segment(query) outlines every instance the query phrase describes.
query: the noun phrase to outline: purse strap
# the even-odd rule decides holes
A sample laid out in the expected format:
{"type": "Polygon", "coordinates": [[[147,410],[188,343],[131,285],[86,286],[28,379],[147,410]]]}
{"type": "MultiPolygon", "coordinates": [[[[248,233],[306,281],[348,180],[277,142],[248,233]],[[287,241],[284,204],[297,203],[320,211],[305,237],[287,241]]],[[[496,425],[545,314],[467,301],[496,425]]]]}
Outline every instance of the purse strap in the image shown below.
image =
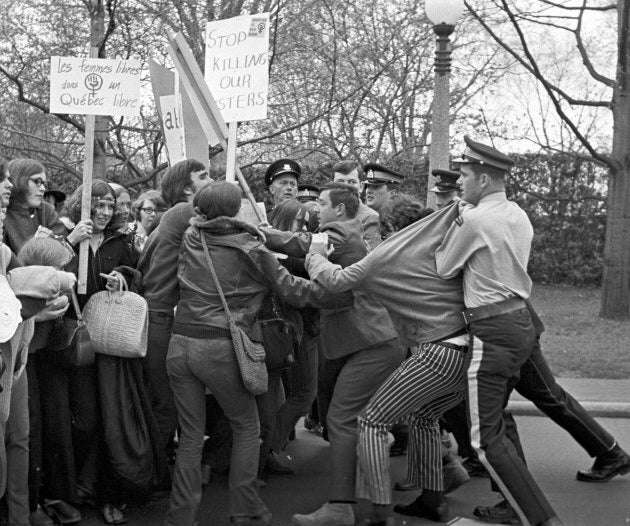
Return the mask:
{"type": "Polygon", "coordinates": [[[203,249],[208,264],[216,287],[219,294],[225,311],[227,315],[228,321],[230,323],[234,323],[232,316],[223,292],[222,288],[220,284],[211,258],[209,252],[204,232],[199,228],[203,249]]]}
{"type": "Polygon", "coordinates": [[[77,321],[78,325],[85,325],[85,324],[81,310],[79,304],[77,295],[75,290],[74,287],[71,290],[71,297],[73,304],[74,309],[77,317],[77,321]]]}

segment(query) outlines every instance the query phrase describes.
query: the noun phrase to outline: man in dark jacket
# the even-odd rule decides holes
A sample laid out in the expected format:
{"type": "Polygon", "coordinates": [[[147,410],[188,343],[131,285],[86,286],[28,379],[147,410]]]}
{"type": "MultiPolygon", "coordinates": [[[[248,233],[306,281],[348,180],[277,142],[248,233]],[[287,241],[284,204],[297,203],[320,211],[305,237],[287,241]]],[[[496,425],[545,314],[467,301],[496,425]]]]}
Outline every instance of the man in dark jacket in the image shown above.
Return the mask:
{"type": "MultiPolygon", "coordinates": [[[[328,413],[328,430],[331,447],[332,487],[330,500],[313,513],[307,515],[297,514],[292,518],[295,524],[314,526],[332,525],[349,526],[354,524],[355,519],[352,505],[355,501],[357,418],[377,388],[403,360],[405,352],[399,342],[392,322],[383,306],[367,294],[355,294],[354,306],[341,309],[321,310],[321,333],[324,356],[337,364],[339,371],[328,413]]],[[[362,259],[367,253],[361,223],[355,219],[359,203],[358,195],[355,189],[346,185],[334,184],[323,188],[320,197],[320,232],[326,233],[333,249],[330,260],[344,267],[362,259]]],[[[286,251],[297,257],[306,255],[313,234],[305,233],[287,234],[269,230],[268,244],[273,250],[286,251]]]]}

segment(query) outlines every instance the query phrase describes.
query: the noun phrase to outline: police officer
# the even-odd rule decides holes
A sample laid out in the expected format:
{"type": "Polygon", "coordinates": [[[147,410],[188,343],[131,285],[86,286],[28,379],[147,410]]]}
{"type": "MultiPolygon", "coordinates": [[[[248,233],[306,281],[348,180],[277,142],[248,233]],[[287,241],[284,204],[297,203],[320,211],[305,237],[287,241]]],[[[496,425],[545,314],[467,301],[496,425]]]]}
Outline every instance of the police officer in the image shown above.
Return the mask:
{"type": "Polygon", "coordinates": [[[439,210],[450,204],[458,197],[461,188],[457,182],[460,176],[460,172],[440,169],[434,169],[431,173],[436,179],[435,186],[429,190],[435,193],[436,199],[436,205],[439,210]]]}
{"type": "Polygon", "coordinates": [[[319,198],[320,192],[319,187],[309,183],[305,183],[298,186],[297,196],[297,200],[302,203],[317,202],[319,198]]]}
{"type": "Polygon", "coordinates": [[[298,181],[301,175],[301,167],[297,162],[291,159],[283,158],[271,163],[268,167],[265,173],[265,182],[273,200],[273,209],[282,202],[291,199],[296,199],[298,190],[298,181]]]}
{"type": "Polygon", "coordinates": [[[366,180],[365,178],[366,192],[366,204],[377,212],[391,194],[404,181],[404,175],[397,172],[377,163],[369,163],[365,165],[366,180]]]}
{"type": "Polygon", "coordinates": [[[471,333],[471,359],[467,374],[468,404],[472,442],[485,466],[524,525],[539,526],[554,526],[562,524],[514,446],[507,436],[502,410],[506,407],[513,385],[517,382],[520,368],[532,354],[536,339],[536,332],[525,300],[529,298],[532,283],[526,271],[533,237],[533,229],[524,211],[515,203],[508,201],[505,192],[505,177],[515,162],[494,148],[465,138],[466,147],[463,158],[455,160],[461,167],[462,199],[473,206],[463,208],[461,214],[448,231],[441,246],[436,250],[436,269],[441,278],[451,279],[463,272],[464,316],[471,333]]]}

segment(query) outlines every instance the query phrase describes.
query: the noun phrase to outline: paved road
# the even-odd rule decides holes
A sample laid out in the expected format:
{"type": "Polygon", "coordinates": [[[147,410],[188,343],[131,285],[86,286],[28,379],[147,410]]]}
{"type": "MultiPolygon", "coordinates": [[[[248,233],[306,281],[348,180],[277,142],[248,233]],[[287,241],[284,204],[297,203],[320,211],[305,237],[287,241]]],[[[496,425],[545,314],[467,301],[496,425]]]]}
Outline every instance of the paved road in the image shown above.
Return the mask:
{"type": "MultiPolygon", "coordinates": [[[[630,475],[616,478],[606,484],[587,484],[575,480],[575,470],[590,466],[591,460],[565,432],[543,417],[523,416],[517,418],[529,466],[566,526],[630,526],[630,475]]],[[[280,526],[289,525],[292,513],[315,510],[328,496],[328,449],[326,443],[298,426],[297,440],[290,444],[286,453],[296,473],[291,476],[276,476],[269,479],[267,488],[262,489],[263,497],[274,513],[274,525],[280,526]]],[[[224,475],[216,475],[205,489],[199,526],[228,526],[227,509],[227,481],[224,475]]],[[[489,483],[483,479],[473,479],[449,496],[452,517],[471,517],[474,505],[492,505],[497,499],[489,490],[489,483]]],[[[162,524],[167,504],[165,500],[128,511],[129,526],[152,526],[162,524]]],[[[602,418],[602,422],[626,449],[630,449],[630,419],[610,419],[602,418]]],[[[413,520],[397,515],[397,526],[416,526],[437,524],[426,520],[413,520]]],[[[405,457],[393,458],[393,470],[398,480],[405,477],[405,457]]],[[[83,526],[95,526],[103,524],[93,510],[85,509],[83,526]]],[[[415,499],[415,493],[395,493],[395,501],[405,503],[415,499]]],[[[359,506],[359,517],[365,512],[365,506],[359,506]]]]}

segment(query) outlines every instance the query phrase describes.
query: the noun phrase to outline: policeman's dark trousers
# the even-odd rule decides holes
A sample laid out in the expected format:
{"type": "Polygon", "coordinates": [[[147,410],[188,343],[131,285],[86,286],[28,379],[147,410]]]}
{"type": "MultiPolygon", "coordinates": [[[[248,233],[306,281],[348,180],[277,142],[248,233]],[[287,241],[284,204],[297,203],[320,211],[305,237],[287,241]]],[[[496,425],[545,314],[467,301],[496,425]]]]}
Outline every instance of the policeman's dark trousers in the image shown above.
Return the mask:
{"type": "Polygon", "coordinates": [[[459,403],[465,396],[465,353],[434,343],[423,344],[418,353],[405,360],[387,379],[374,395],[359,418],[359,431],[357,483],[357,497],[367,499],[376,504],[390,504],[392,499],[388,437],[388,432],[394,424],[409,416],[408,481],[426,490],[443,491],[441,436],[438,421],[443,412],[459,403]]]}
{"type": "Polygon", "coordinates": [[[537,337],[531,354],[521,368],[519,381],[514,389],[525,398],[532,402],[558,425],[565,429],[587,452],[592,458],[606,453],[615,445],[615,439],[568,393],[557,383],[542,353],[539,337],[537,337]]]}
{"type": "Polygon", "coordinates": [[[536,336],[528,309],[521,309],[510,313],[474,322],[470,327],[472,343],[469,349],[470,362],[467,370],[468,392],[468,407],[471,426],[471,439],[473,447],[477,450],[480,459],[503,494],[519,516],[524,526],[537,526],[556,514],[519,455],[517,450],[507,435],[503,414],[511,392],[517,383],[521,367],[532,354],[536,336]]]}

